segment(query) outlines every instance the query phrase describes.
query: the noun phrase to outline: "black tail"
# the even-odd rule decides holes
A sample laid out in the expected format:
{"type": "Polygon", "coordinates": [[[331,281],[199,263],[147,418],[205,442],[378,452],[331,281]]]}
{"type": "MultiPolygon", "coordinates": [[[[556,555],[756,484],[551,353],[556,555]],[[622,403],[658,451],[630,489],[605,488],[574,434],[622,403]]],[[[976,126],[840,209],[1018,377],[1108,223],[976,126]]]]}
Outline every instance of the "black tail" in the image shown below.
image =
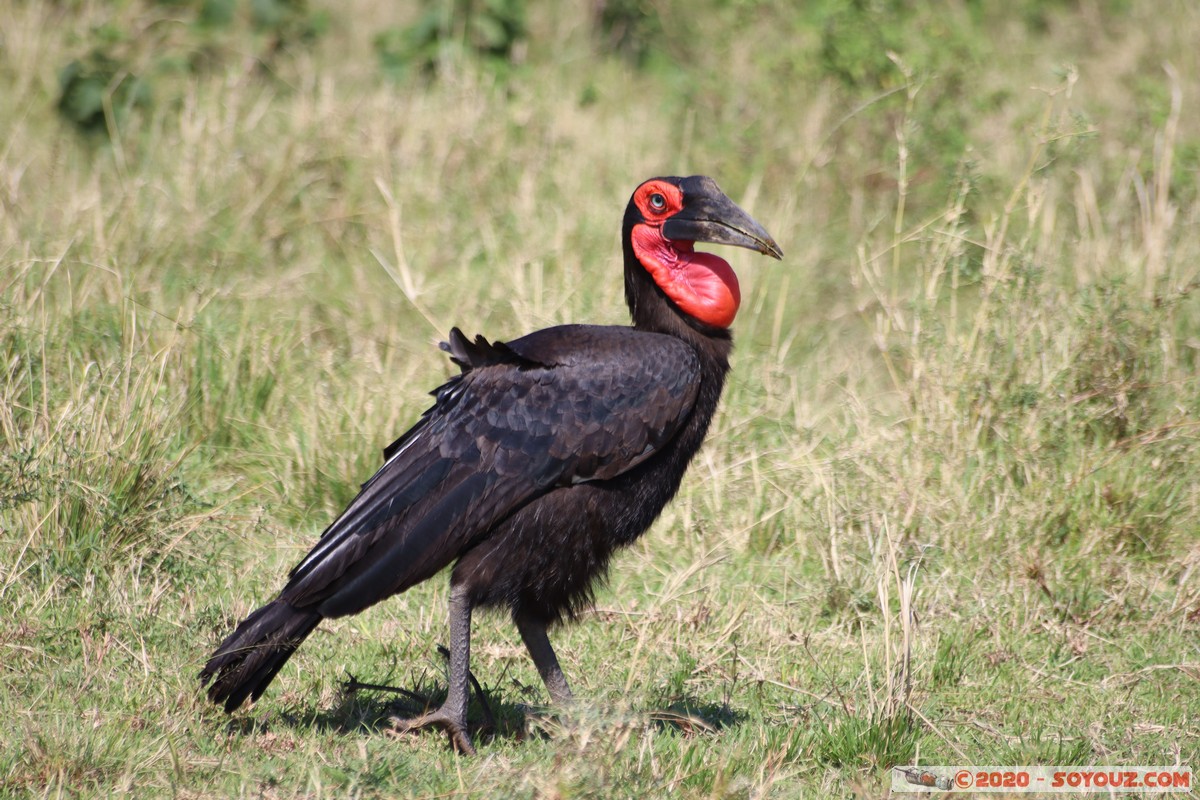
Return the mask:
{"type": "Polygon", "coordinates": [[[246,618],[212,655],[199,676],[202,686],[214,681],[208,691],[208,697],[213,703],[224,704],[226,712],[232,712],[248,698],[256,700],[300,644],[323,618],[318,612],[297,610],[283,601],[276,600],[259,609],[246,618]]]}

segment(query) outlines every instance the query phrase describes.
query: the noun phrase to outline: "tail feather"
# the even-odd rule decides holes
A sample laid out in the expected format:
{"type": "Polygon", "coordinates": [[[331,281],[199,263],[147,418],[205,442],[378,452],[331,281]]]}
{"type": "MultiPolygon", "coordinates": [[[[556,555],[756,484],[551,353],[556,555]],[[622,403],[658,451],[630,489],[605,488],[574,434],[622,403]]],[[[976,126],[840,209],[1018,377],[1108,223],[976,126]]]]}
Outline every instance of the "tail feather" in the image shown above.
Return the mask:
{"type": "Polygon", "coordinates": [[[214,703],[223,704],[226,712],[232,712],[248,698],[257,700],[275,676],[301,643],[321,621],[322,615],[313,611],[298,610],[285,602],[276,600],[257,610],[244,620],[213,654],[199,675],[202,687],[212,681],[207,697],[214,703]]]}

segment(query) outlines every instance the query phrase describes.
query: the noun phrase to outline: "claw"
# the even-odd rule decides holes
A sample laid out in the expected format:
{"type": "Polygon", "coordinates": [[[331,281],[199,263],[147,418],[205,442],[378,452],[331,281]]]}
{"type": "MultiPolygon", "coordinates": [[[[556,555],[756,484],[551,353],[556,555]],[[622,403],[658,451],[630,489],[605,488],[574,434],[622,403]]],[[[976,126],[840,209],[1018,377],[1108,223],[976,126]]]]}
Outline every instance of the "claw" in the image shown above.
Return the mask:
{"type": "Polygon", "coordinates": [[[433,726],[439,727],[447,733],[452,747],[459,753],[465,755],[475,755],[476,751],[472,743],[465,722],[455,719],[442,708],[433,711],[414,718],[391,717],[391,728],[387,733],[397,736],[414,732],[426,727],[433,726]]]}

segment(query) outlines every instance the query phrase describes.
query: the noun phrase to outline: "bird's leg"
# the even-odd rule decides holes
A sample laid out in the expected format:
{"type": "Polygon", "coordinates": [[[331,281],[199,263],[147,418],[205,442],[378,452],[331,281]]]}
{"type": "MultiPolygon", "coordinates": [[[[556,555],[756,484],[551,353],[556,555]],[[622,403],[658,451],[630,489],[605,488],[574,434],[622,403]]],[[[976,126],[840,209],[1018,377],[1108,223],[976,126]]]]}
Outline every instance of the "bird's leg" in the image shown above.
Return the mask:
{"type": "Polygon", "coordinates": [[[469,669],[471,606],[465,586],[452,586],[449,599],[450,622],[450,673],[447,697],[441,708],[412,719],[392,718],[391,723],[396,732],[408,732],[431,725],[437,725],[448,733],[452,745],[458,752],[468,755],[475,753],[466,724],[466,715],[469,696],[469,669]]]}
{"type": "Polygon", "coordinates": [[[547,689],[554,704],[563,706],[571,704],[573,696],[548,637],[546,623],[526,616],[516,617],[515,622],[530,655],[547,689]]]}
{"type": "MultiPolygon", "coordinates": [[[[479,702],[481,710],[484,716],[484,720],[480,727],[480,731],[493,731],[495,728],[495,720],[485,693],[481,685],[473,673],[468,668],[467,675],[470,683],[479,702]]],[[[450,650],[441,645],[438,645],[439,654],[449,662],[450,657],[450,650]]]]}

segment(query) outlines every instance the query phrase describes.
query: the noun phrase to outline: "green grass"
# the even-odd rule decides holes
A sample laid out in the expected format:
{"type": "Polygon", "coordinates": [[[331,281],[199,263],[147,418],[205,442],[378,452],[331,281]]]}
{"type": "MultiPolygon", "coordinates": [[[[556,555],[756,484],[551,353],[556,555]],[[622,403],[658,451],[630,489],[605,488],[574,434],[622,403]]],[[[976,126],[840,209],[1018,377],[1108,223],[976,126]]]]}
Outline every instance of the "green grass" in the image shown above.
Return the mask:
{"type": "Polygon", "coordinates": [[[894,764],[1200,764],[1200,328],[1197,181],[1200,13],[1187,3],[1017,3],[1007,15],[969,3],[880,4],[872,27],[830,4],[659,2],[631,60],[601,52],[578,4],[530,6],[521,64],[448,59],[435,77],[388,78],[371,43],[419,18],[421,7],[365,0],[309,26],[301,3],[274,33],[248,23],[199,29],[189,3],[0,3],[0,472],[0,796],[237,797],[881,797],[894,764]],[[346,677],[443,693],[446,583],[438,578],[359,616],[323,624],[257,705],[231,719],[204,702],[194,677],[218,639],[271,592],[453,369],[434,344],[454,325],[503,339],[561,321],[624,322],[617,227],[630,190],[653,174],[709,173],[778,238],[784,264],[726,252],[744,282],[734,373],[713,432],[677,499],[648,535],[620,556],[593,608],[553,638],[581,704],[558,715],[538,714],[546,694],[511,625],[499,614],[477,615],[473,666],[499,718],[476,759],[455,758],[441,735],[386,736],[390,696],[341,690],[346,677]],[[60,69],[99,48],[152,91],[132,103],[112,72],[99,124],[86,131],[58,111],[60,69]]]}

